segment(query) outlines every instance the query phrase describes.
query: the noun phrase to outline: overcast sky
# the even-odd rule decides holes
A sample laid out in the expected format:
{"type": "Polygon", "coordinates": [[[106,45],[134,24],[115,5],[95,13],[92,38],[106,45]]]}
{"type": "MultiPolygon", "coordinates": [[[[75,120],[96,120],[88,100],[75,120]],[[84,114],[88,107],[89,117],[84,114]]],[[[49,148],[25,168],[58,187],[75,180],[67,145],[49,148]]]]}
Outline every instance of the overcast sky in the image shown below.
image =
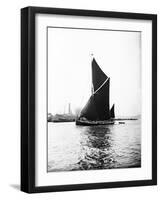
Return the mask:
{"type": "Polygon", "coordinates": [[[54,114],[67,112],[68,103],[71,103],[72,112],[77,108],[81,108],[85,105],[91,94],[91,54],[93,54],[97,62],[106,75],[110,77],[110,107],[115,102],[115,107],[116,115],[123,116],[132,116],[140,114],[141,110],[141,32],[135,32],[113,31],[74,29],[48,28],[48,111],[54,114]]]}

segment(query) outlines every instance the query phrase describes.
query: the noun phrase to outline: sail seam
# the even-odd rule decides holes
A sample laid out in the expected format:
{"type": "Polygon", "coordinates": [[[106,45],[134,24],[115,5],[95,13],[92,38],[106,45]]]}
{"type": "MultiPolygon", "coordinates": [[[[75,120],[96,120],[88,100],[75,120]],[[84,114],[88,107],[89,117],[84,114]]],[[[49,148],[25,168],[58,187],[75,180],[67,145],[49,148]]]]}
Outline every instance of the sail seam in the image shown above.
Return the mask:
{"type": "Polygon", "coordinates": [[[93,94],[93,95],[99,91],[103,86],[104,84],[105,86],[105,84],[108,80],[110,78],[107,78],[103,83],[93,94]]]}

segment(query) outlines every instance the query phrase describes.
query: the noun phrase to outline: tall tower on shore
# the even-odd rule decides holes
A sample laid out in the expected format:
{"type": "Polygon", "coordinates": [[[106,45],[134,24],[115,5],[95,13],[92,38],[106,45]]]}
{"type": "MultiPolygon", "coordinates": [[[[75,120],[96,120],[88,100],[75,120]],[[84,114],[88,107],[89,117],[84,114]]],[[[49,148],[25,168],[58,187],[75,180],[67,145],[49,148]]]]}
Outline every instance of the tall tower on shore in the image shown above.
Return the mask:
{"type": "Polygon", "coordinates": [[[71,104],[69,102],[68,107],[68,114],[72,114],[71,109],[71,104]]]}

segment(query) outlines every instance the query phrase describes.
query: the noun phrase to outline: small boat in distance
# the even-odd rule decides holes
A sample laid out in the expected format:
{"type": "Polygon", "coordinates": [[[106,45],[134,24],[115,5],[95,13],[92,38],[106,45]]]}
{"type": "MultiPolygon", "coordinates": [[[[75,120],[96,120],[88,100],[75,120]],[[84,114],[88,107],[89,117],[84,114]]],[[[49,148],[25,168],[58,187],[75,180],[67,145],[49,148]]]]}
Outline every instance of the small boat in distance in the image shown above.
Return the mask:
{"type": "Polygon", "coordinates": [[[109,125],[114,124],[115,113],[114,110],[114,104],[110,110],[110,102],[109,98],[110,88],[110,77],[107,76],[102,70],[97,63],[94,57],[92,60],[92,93],[88,101],[80,113],[76,120],[76,125],[82,125],[86,126],[97,125],[109,125]]]}
{"type": "Polygon", "coordinates": [[[119,124],[125,124],[125,122],[119,122],[119,124]]]}

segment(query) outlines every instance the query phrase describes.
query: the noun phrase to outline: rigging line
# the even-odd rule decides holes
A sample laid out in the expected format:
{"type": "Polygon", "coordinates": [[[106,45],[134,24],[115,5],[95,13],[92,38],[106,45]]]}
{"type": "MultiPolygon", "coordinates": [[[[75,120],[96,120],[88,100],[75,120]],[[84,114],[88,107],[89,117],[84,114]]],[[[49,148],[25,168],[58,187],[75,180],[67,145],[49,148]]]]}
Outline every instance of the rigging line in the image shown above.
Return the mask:
{"type": "Polygon", "coordinates": [[[108,77],[103,83],[93,94],[93,95],[99,91],[108,80],[110,78],[108,77]]]}

